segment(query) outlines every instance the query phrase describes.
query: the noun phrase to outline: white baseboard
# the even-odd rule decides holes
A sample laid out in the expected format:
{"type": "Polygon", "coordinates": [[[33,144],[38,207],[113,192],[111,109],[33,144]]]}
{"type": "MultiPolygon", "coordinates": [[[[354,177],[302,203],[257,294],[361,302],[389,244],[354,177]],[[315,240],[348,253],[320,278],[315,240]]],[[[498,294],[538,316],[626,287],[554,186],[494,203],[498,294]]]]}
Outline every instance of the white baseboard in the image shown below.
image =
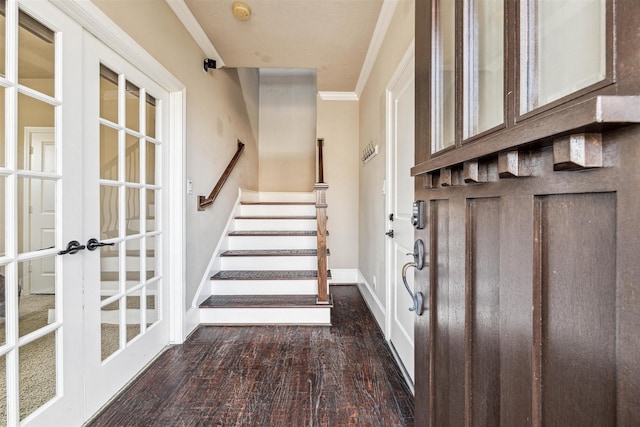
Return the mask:
{"type": "Polygon", "coordinates": [[[382,331],[386,330],[385,324],[386,312],[384,304],[380,301],[370,285],[362,274],[358,269],[359,280],[357,281],[360,292],[362,296],[377,322],[382,331]]]}
{"type": "Polygon", "coordinates": [[[200,309],[197,307],[190,307],[187,311],[185,315],[185,325],[184,323],[185,335],[183,336],[188,337],[200,324],[200,309]]]}

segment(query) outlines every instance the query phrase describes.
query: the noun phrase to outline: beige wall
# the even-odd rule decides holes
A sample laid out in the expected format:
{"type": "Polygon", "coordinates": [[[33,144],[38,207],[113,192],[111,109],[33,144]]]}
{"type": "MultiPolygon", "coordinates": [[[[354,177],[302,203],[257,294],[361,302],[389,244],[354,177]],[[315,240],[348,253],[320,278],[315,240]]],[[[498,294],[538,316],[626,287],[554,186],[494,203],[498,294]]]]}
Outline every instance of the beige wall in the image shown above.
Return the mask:
{"type": "Polygon", "coordinates": [[[312,191],[315,180],[316,138],[316,71],[311,70],[260,69],[259,117],[259,186],[261,191],[312,191]]]}
{"type": "Polygon", "coordinates": [[[414,27],[415,5],[413,0],[399,0],[397,7],[369,79],[360,97],[359,134],[359,151],[371,142],[378,145],[380,154],[367,163],[360,162],[359,175],[359,268],[367,282],[372,285],[374,274],[377,280],[377,288],[372,290],[384,308],[386,301],[385,264],[386,219],[385,214],[385,197],[382,190],[386,172],[386,88],[407,49],[414,37],[414,27]]]}
{"type": "Polygon", "coordinates": [[[238,194],[238,188],[258,189],[257,129],[251,128],[257,116],[257,73],[241,73],[233,69],[211,70],[205,74],[202,68],[203,54],[172,11],[164,1],[152,0],[121,1],[113,0],[96,0],[93,2],[186,86],[186,132],[187,136],[186,159],[187,177],[193,180],[194,194],[186,198],[186,304],[190,305],[205,271],[238,194]],[[196,212],[196,195],[208,195],[235,152],[237,138],[245,143],[245,152],[214,205],[203,212],[196,212]]]}
{"type": "Polygon", "coordinates": [[[358,187],[359,181],[358,170],[359,156],[358,139],[359,103],[355,101],[325,101],[318,97],[317,108],[317,132],[318,138],[324,138],[325,180],[329,185],[327,197],[328,209],[328,227],[330,234],[328,238],[328,246],[331,252],[329,263],[331,269],[358,269],[358,187]]]}

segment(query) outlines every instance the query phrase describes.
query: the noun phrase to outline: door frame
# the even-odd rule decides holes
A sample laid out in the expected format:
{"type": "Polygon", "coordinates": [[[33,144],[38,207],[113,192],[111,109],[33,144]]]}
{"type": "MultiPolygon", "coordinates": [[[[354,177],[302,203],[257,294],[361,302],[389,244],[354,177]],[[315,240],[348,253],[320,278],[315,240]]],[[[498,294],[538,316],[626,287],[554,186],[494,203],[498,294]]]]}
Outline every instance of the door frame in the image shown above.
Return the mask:
{"type": "Polygon", "coordinates": [[[166,154],[169,158],[168,182],[166,188],[166,197],[172,201],[168,207],[168,225],[167,232],[169,244],[165,256],[173,261],[166,266],[168,270],[164,276],[169,290],[170,299],[169,316],[169,339],[171,344],[180,344],[186,339],[185,320],[185,308],[186,290],[183,285],[186,281],[186,257],[185,252],[186,226],[185,222],[186,202],[186,173],[185,169],[186,155],[186,87],[162,65],[93,3],[80,0],[60,0],[54,4],[103,43],[139,69],[144,70],[146,74],[169,92],[169,108],[172,119],[169,124],[169,134],[167,140],[166,154]]]}
{"type": "MultiPolygon", "coordinates": [[[[393,90],[395,89],[406,69],[415,57],[415,37],[410,43],[402,58],[399,62],[385,89],[386,152],[385,177],[385,222],[386,226],[385,230],[391,229],[393,224],[389,219],[389,216],[392,212],[392,189],[390,185],[392,181],[391,175],[393,168],[393,149],[392,142],[394,139],[394,131],[395,127],[393,121],[395,116],[393,112],[393,90]]],[[[393,289],[391,285],[393,272],[392,263],[392,243],[391,239],[386,239],[385,246],[385,281],[386,285],[385,294],[385,318],[384,331],[385,339],[390,342],[393,317],[393,307],[391,306],[393,289]]],[[[402,372],[406,382],[413,392],[414,382],[405,371],[403,367],[402,372]]],[[[394,347],[390,345],[393,354],[400,366],[404,366],[394,347]]]]}

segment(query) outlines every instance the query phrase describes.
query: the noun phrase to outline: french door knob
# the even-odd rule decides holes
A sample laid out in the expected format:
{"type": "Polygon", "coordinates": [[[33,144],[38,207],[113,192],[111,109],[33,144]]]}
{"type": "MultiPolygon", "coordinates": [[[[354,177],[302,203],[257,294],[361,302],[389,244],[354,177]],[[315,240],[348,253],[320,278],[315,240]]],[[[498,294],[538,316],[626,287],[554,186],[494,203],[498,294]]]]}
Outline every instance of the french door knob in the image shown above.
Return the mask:
{"type": "Polygon", "coordinates": [[[74,240],[73,240],[68,243],[68,244],[66,249],[58,252],[58,255],[63,255],[68,254],[72,255],[75,254],[81,250],[83,250],[87,247],[85,245],[81,245],[78,241],[74,240]]]}
{"type": "Polygon", "coordinates": [[[88,240],[86,247],[89,251],[93,251],[97,249],[99,247],[108,246],[112,246],[115,244],[113,243],[106,243],[98,241],[98,239],[94,238],[92,238],[88,240]]]}

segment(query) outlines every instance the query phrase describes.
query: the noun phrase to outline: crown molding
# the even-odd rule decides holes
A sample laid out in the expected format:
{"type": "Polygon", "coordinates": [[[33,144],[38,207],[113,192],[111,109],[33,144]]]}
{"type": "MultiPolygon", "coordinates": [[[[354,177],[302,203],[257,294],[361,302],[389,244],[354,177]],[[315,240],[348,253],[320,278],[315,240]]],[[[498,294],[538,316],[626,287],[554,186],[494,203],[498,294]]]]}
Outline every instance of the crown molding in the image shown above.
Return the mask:
{"type": "Polygon", "coordinates": [[[321,100],[330,101],[358,101],[359,99],[358,95],[354,92],[335,92],[319,91],[318,94],[321,100]]]}
{"type": "Polygon", "coordinates": [[[355,91],[358,98],[359,98],[367,82],[376,60],[383,41],[390,24],[398,2],[398,0],[384,0],[378,18],[369,46],[356,86],[355,91]]]}
{"type": "Polygon", "coordinates": [[[184,0],[165,0],[166,2],[173,11],[199,47],[200,47],[207,58],[215,59],[217,63],[217,68],[221,68],[225,65],[222,58],[186,4],[184,0]]]}

